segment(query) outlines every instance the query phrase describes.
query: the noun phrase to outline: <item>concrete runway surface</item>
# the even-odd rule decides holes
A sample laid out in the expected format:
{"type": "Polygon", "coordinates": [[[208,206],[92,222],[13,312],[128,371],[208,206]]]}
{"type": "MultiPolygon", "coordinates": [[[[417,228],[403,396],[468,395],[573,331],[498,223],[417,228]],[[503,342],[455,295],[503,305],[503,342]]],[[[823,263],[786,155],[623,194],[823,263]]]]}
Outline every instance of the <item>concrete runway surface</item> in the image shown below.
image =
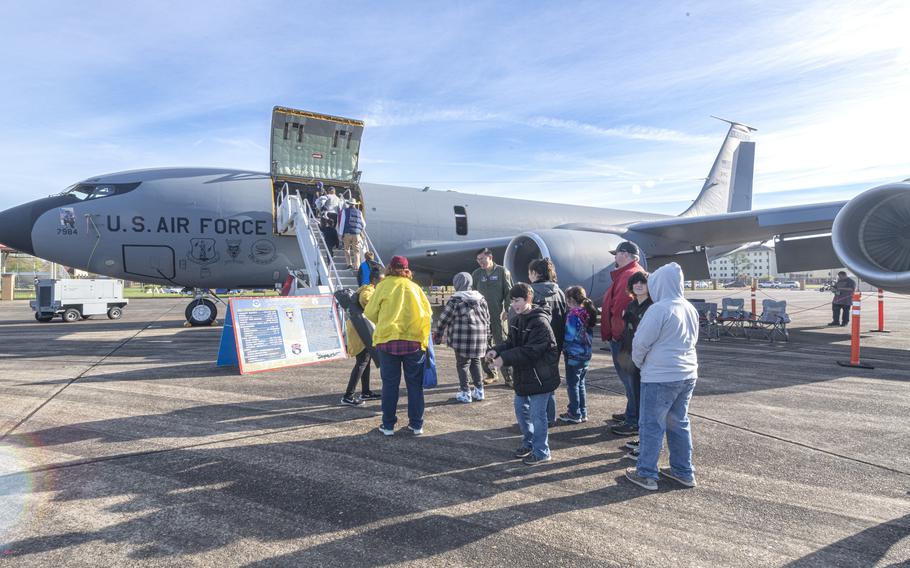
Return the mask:
{"type": "MultiPolygon", "coordinates": [[[[453,401],[457,388],[452,351],[439,348],[440,387],[427,392],[425,435],[384,437],[377,432],[379,401],[355,408],[338,405],[353,360],[245,376],[214,365],[221,328],[183,328],[184,299],[131,301],[122,320],[95,319],[71,324],[35,322],[25,301],[0,303],[0,566],[687,566],[910,567],[910,297],[888,295],[887,335],[863,333],[862,359],[875,365],[874,371],[839,367],[834,360],[849,358],[849,328],[830,328],[829,293],[770,290],[758,296],[787,299],[793,320],[790,343],[728,338],[699,344],[700,376],[691,407],[698,487],[690,490],[662,478],[659,492],[646,492],[624,480],[623,439],[610,434],[603,420],[624,405],[608,353],[596,349],[588,377],[590,422],[551,429],[552,462],[531,468],[510,457],[521,441],[513,424],[512,393],[501,385],[488,387],[486,401],[467,405],[453,401]]],[[[746,296],[749,290],[693,291],[692,297],[746,296]]],[[[875,321],[874,303],[866,295],[863,331],[875,321]]],[[[561,413],[567,400],[563,386],[557,393],[561,413]]],[[[406,424],[406,409],[401,404],[398,425],[406,424]]]]}

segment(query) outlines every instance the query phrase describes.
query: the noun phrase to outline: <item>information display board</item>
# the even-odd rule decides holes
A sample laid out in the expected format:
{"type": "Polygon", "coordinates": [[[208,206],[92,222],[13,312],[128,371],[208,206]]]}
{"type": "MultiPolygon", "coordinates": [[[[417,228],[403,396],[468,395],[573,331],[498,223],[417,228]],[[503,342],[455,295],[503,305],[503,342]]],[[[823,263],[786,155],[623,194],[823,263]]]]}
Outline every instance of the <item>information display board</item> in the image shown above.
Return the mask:
{"type": "Polygon", "coordinates": [[[330,295],[307,295],[301,296],[243,298],[231,298],[228,319],[225,323],[219,357],[219,364],[238,364],[241,374],[252,373],[298,365],[303,365],[347,358],[334,298],[330,295]],[[236,359],[227,355],[235,352],[236,359]]]}

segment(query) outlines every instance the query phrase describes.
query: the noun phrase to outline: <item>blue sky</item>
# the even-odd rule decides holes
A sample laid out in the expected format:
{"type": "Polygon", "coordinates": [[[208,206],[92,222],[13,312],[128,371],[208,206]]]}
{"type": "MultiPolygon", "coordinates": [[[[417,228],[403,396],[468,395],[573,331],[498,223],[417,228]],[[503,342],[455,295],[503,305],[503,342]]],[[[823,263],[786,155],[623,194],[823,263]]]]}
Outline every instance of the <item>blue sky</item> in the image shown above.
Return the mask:
{"type": "Polygon", "coordinates": [[[92,175],[135,168],[197,165],[267,170],[270,111],[275,104],[364,119],[367,123],[361,154],[364,181],[668,213],[680,213],[697,194],[727,128],[709,115],[731,118],[758,128],[754,205],[764,207],[846,199],[873,185],[910,177],[908,94],[910,90],[910,4],[903,2],[665,2],[638,6],[617,2],[50,2],[5,2],[0,32],[0,209],[53,193],[92,175]]]}

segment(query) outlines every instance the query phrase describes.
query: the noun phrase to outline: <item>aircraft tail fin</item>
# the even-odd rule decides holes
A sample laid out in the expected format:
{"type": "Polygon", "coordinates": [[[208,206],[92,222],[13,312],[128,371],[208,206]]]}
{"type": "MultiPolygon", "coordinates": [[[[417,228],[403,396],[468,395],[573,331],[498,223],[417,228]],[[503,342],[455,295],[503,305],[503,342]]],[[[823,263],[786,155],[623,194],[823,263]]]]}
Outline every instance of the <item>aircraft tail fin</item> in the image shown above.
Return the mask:
{"type": "Polygon", "coordinates": [[[746,125],[717,117],[712,117],[730,124],[729,130],[699,195],[688,209],[679,216],[686,217],[715,214],[727,212],[743,211],[751,209],[755,143],[750,140],[750,134],[757,129],[746,125]]]}

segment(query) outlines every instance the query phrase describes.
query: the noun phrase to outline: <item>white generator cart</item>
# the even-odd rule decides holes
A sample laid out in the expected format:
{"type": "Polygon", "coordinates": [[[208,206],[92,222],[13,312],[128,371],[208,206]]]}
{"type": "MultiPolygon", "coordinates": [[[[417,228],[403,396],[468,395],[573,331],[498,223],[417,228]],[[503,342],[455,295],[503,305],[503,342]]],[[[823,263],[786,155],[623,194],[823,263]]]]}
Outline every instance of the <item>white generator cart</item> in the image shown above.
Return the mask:
{"type": "Polygon", "coordinates": [[[34,311],[36,320],[40,322],[49,322],[59,315],[64,322],[73,322],[96,315],[106,315],[110,319],[115,320],[122,317],[122,311],[128,302],[123,296],[123,281],[106,279],[67,279],[63,280],[43,279],[36,282],[36,299],[29,304],[34,311]]]}

